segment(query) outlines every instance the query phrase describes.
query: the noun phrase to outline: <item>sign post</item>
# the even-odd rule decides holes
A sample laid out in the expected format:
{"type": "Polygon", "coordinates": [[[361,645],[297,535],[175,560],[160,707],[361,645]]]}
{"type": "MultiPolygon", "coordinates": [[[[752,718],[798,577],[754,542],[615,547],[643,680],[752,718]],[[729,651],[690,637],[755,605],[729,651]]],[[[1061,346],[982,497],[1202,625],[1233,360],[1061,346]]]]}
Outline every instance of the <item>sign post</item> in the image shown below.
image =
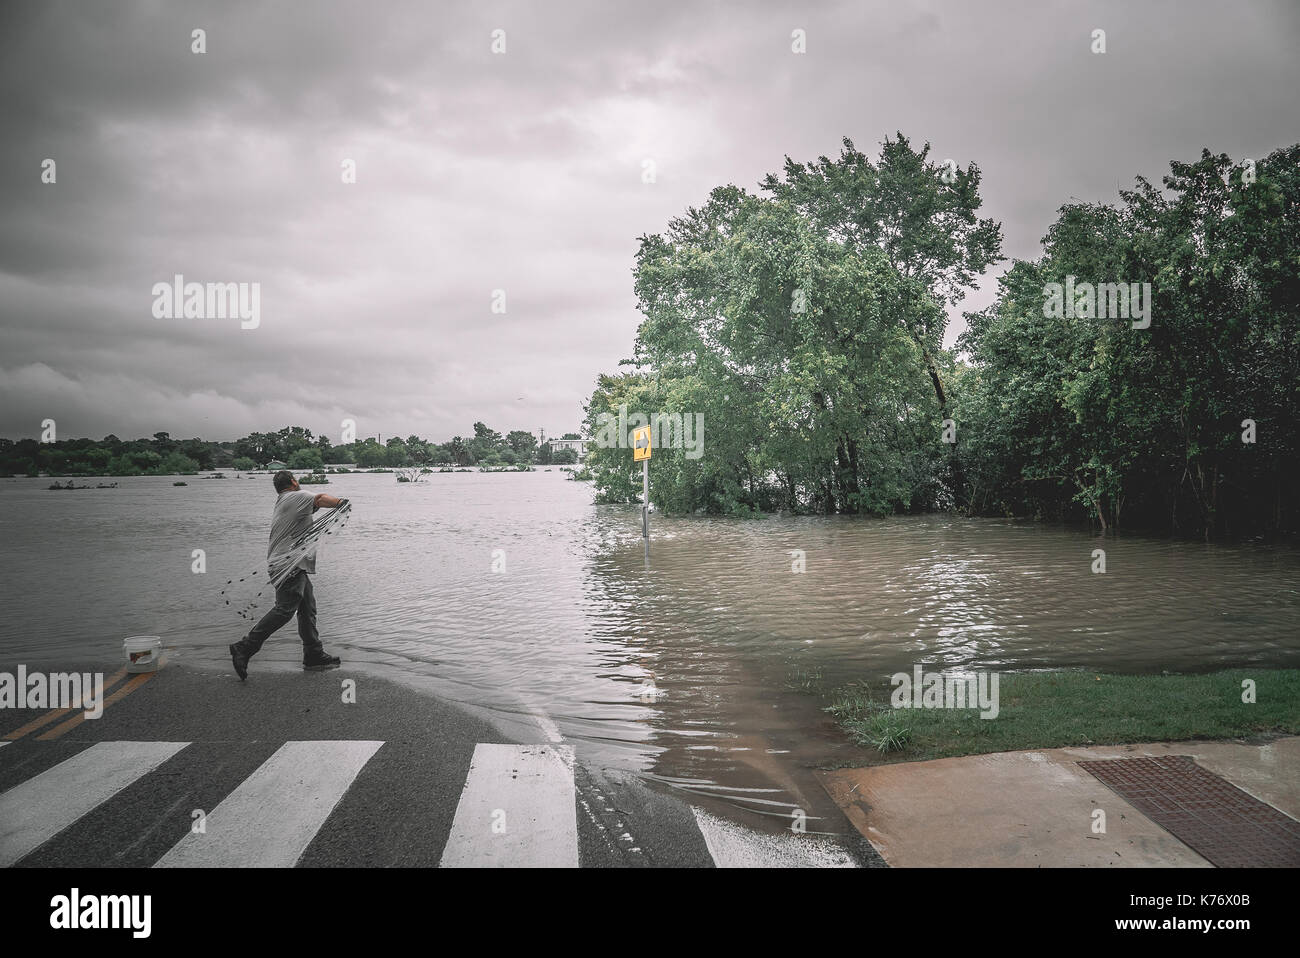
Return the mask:
{"type": "Polygon", "coordinates": [[[636,428],[633,433],[633,443],[634,461],[641,461],[643,469],[643,504],[642,511],[645,560],[648,568],[649,559],[649,484],[648,467],[652,452],[651,447],[650,428],[646,426],[636,428]]]}

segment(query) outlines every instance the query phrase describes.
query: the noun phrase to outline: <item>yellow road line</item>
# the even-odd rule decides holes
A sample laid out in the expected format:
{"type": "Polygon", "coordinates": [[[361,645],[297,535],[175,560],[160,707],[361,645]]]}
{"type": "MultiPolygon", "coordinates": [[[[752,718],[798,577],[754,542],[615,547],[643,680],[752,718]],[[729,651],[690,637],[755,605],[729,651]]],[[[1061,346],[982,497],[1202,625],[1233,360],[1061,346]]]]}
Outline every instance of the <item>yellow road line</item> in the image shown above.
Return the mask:
{"type": "MultiPolygon", "coordinates": [[[[103,703],[104,709],[128,695],[133,691],[153,678],[156,672],[149,672],[135,675],[119,690],[106,698],[103,703]]],[[[83,711],[52,729],[38,736],[37,740],[49,740],[57,738],[81,724],[86,719],[83,711]]]]}
{"type": "MultiPolygon", "coordinates": [[[[47,713],[39,717],[2,737],[6,741],[13,741],[18,739],[66,714],[73,712],[74,708],[61,708],[47,713]]],[[[111,689],[126,675],[125,667],[105,680],[104,691],[111,689]]]]}

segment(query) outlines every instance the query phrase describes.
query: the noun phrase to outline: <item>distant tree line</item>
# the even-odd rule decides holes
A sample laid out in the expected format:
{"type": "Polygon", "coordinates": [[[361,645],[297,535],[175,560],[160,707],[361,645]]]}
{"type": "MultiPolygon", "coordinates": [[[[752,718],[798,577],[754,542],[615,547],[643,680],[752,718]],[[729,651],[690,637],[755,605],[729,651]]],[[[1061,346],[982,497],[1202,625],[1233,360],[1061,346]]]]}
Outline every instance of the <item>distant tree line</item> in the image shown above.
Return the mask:
{"type": "MultiPolygon", "coordinates": [[[[295,471],[322,468],[328,463],[351,463],[360,468],[393,468],[435,466],[494,466],[566,464],[577,461],[573,450],[552,450],[549,442],[539,446],[536,437],[524,430],[513,430],[504,436],[477,421],[472,438],[456,436],[444,443],[429,442],[415,435],[391,438],[380,444],[374,437],[334,446],[326,435],[314,436],[311,430],[298,426],[285,427],[276,432],[254,433],[233,442],[206,441],[196,438],[179,440],[162,431],[147,439],[122,440],[112,434],[100,440],[82,438],[46,443],[33,439],[0,439],[0,474],[7,476],[44,474],[52,476],[125,476],[187,474],[216,469],[248,470],[264,468],[271,462],[282,462],[295,471]]],[[[564,438],[579,438],[574,432],[564,438]]]]}
{"type": "MultiPolygon", "coordinates": [[[[935,161],[900,134],[885,141],[878,159],[859,152],[847,138],[839,158],[787,164],[764,179],[761,195],[724,185],[657,235],[641,237],[634,270],[641,322],[627,373],[601,375],[586,408],[588,436],[616,409],[704,414],[703,456],[658,449],[651,463],[652,499],[666,511],[746,515],[764,512],[887,514],[955,510],[973,514],[1091,521],[1099,529],[1127,526],[1209,537],[1300,531],[1295,498],[1300,446],[1300,144],[1240,164],[1205,150],[1195,163],[1173,162],[1161,189],[1140,177],[1118,205],[1072,202],[1062,207],[1037,259],[1012,263],[993,306],[967,316],[968,328],[953,351],[942,348],[947,312],[991,265],[1002,260],[1000,225],[978,217],[980,169],[935,161]],[[1102,315],[1081,291],[1150,283],[1150,325],[1102,315]],[[1075,292],[1080,296],[1065,313],[1048,305],[1050,283],[1075,292]]],[[[602,447],[587,454],[600,501],[629,501],[640,497],[640,471],[627,448],[602,447]]]]}

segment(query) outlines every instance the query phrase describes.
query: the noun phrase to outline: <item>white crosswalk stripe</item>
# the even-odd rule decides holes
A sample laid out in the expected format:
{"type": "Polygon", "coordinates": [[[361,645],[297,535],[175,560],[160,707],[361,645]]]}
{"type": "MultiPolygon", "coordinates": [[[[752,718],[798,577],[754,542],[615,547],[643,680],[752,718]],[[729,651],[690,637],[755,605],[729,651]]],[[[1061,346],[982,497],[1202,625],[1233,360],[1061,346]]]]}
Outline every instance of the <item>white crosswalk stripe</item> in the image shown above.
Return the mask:
{"type": "Polygon", "coordinates": [[[794,833],[775,835],[758,834],[692,806],[692,812],[710,854],[718,868],[820,868],[829,867],[850,868],[857,867],[855,861],[837,842],[820,837],[794,833]]]}
{"type": "Polygon", "coordinates": [[[376,741],[287,742],[206,817],[203,833],[190,832],[156,863],[155,867],[293,867],[359,773],[383,743],[376,741]]]}
{"type": "Polygon", "coordinates": [[[572,750],[568,746],[477,744],[440,867],[578,867],[578,842],[572,750]]]}
{"type": "Polygon", "coordinates": [[[98,743],[0,795],[0,867],[7,867],[28,854],[138,779],[152,771],[189,743],[116,741],[98,743]]]}

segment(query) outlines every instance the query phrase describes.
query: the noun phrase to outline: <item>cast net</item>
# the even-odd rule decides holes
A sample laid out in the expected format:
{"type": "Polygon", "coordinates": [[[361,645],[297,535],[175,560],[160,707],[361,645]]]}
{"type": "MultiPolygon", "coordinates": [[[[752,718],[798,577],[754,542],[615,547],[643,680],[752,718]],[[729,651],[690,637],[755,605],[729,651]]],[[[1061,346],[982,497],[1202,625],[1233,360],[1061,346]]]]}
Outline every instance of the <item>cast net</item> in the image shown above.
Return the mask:
{"type": "Polygon", "coordinates": [[[350,500],[344,499],[339,507],[327,510],[285,551],[276,554],[265,560],[265,572],[260,565],[242,576],[228,580],[220,595],[225,604],[232,607],[239,617],[256,622],[274,603],[275,591],[289,576],[304,558],[318,555],[326,537],[337,534],[345,527],[351,512],[350,500]]]}

